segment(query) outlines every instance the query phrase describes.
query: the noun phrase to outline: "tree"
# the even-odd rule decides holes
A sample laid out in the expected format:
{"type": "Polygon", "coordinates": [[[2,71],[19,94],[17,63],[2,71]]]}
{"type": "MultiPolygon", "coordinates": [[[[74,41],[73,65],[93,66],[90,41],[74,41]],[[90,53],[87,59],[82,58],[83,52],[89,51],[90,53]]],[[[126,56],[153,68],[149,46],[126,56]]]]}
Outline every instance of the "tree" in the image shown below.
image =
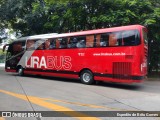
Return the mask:
{"type": "MultiPolygon", "coordinates": [[[[136,24],[140,24],[148,27],[149,35],[149,45],[151,45],[151,40],[154,40],[155,43],[159,43],[160,39],[160,1],[158,0],[99,0],[62,0],[58,1],[54,0],[20,0],[22,1],[16,0],[0,0],[0,27],[3,28],[9,27],[15,29],[13,30],[20,31],[24,36],[29,35],[49,33],[55,33],[53,32],[59,33],[77,31],[92,29],[117,26],[136,24]]],[[[159,57],[160,55],[155,53],[154,51],[160,52],[158,48],[159,46],[151,47],[149,51],[151,52],[150,61],[150,65],[154,67],[154,64],[159,65],[160,61],[155,61],[155,56],[159,57]]]]}
{"type": "Polygon", "coordinates": [[[100,0],[102,1],[96,0],[63,0],[59,1],[51,0],[20,0],[22,1],[16,0],[6,0],[6,2],[1,2],[3,8],[0,9],[2,12],[1,13],[4,23],[14,28],[16,30],[20,30],[24,34],[36,34],[52,32],[56,32],[77,31],[88,29],[92,29],[106,27],[118,26],[122,25],[135,24],[150,25],[154,24],[158,21],[155,17],[159,11],[159,6],[155,9],[153,5],[150,0],[140,0],[142,1],[136,0],[132,1],[128,0],[100,0]],[[8,21],[7,23],[4,21],[8,21]]]}

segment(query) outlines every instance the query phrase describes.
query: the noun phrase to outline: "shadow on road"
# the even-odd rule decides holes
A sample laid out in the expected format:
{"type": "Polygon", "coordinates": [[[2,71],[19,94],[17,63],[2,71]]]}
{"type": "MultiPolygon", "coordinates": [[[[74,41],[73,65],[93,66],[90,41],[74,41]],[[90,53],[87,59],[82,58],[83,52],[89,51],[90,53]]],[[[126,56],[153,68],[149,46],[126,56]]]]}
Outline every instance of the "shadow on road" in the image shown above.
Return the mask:
{"type": "MultiPolygon", "coordinates": [[[[104,82],[95,82],[97,83],[93,84],[94,86],[107,87],[122,89],[133,90],[138,90],[143,89],[143,88],[142,84],[144,83],[137,84],[139,83],[135,84],[128,84],[118,83],[104,82]]],[[[48,80],[65,82],[70,83],[68,82],[82,84],[80,80],[78,79],[63,78],[56,77],[52,77],[37,75],[26,75],[22,77],[32,77],[40,79],[48,80]]],[[[8,75],[10,75],[19,77],[21,77],[16,74],[12,74],[14,73],[8,75]]]]}

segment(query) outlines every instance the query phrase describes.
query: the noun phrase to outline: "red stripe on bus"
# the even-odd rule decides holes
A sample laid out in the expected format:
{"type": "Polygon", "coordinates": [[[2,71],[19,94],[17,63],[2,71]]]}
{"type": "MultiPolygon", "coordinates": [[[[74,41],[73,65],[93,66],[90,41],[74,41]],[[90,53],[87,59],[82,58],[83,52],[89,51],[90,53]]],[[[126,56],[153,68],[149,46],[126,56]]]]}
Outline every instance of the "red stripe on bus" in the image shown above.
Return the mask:
{"type": "Polygon", "coordinates": [[[60,77],[64,78],[62,77],[67,78],[75,78],[76,79],[80,76],[73,74],[66,74],[56,73],[44,72],[30,71],[24,71],[25,74],[30,74],[37,75],[50,76],[56,77],[60,77]]]}

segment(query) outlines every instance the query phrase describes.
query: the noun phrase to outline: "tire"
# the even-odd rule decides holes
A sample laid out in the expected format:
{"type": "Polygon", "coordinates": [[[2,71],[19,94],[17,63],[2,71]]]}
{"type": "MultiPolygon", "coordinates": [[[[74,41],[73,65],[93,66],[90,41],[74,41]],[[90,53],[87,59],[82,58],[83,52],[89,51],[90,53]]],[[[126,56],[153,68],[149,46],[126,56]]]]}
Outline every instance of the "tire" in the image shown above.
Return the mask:
{"type": "Polygon", "coordinates": [[[19,67],[18,70],[18,74],[19,76],[23,76],[24,75],[24,71],[23,67],[19,67]]]}
{"type": "Polygon", "coordinates": [[[94,78],[93,73],[89,70],[85,70],[81,72],[80,77],[81,82],[85,84],[89,85],[94,83],[94,78]]]}

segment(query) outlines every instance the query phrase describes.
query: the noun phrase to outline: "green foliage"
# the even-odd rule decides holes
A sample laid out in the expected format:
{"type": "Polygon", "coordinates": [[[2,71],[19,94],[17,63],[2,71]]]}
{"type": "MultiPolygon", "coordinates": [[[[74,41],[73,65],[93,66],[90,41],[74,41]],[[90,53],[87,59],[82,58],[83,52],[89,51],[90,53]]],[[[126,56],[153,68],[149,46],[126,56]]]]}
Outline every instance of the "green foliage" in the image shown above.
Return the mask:
{"type": "MultiPolygon", "coordinates": [[[[160,41],[160,0],[58,0],[60,1],[54,0],[0,0],[0,28],[10,27],[15,30],[20,31],[24,35],[29,35],[49,33],[59,33],[77,31],[92,29],[100,28],[117,26],[133,24],[140,24],[148,27],[149,35],[149,40],[154,40],[155,41],[160,41]]],[[[160,61],[155,61],[155,53],[154,51],[158,51],[160,53],[159,49],[152,47],[150,51],[153,52],[151,58],[151,65],[155,64],[157,65],[160,61]]],[[[156,54],[156,56],[160,56],[160,54],[156,54]]],[[[151,44],[149,41],[149,45],[151,44]]]]}
{"type": "Polygon", "coordinates": [[[3,52],[0,48],[0,63],[4,63],[5,59],[5,52],[3,52]]]}
{"type": "Polygon", "coordinates": [[[20,30],[24,35],[28,34],[29,35],[34,34],[47,33],[56,32],[60,33],[61,32],[76,31],[106,27],[118,26],[121,25],[136,24],[151,25],[156,23],[156,18],[159,14],[159,8],[155,9],[153,5],[150,0],[132,0],[134,1],[127,0],[121,1],[123,0],[100,0],[102,1],[96,0],[58,0],[60,1],[52,0],[20,0],[22,1],[16,0],[12,1],[8,0],[5,2],[0,3],[4,6],[2,10],[7,14],[2,15],[4,20],[5,21],[9,20],[9,24],[16,30],[20,30]]]}

